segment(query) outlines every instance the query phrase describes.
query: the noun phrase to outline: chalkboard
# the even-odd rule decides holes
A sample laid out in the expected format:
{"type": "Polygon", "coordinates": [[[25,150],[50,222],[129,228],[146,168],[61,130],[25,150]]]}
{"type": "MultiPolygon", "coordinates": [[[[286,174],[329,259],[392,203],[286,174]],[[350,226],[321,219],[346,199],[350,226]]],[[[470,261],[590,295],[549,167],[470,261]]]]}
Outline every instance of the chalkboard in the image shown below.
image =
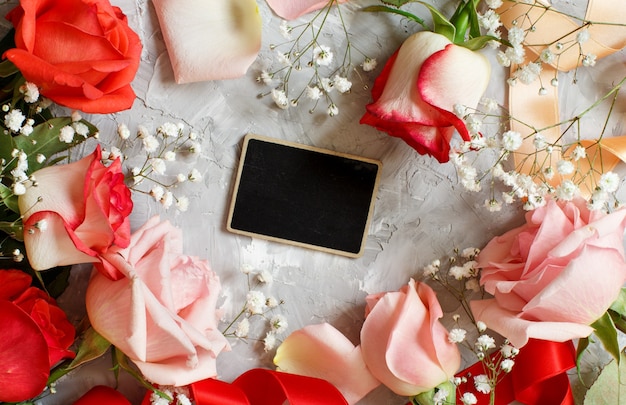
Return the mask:
{"type": "Polygon", "coordinates": [[[232,232],[329,252],[356,258],[362,254],[375,198],[381,165],[378,161],[256,135],[249,134],[245,137],[226,227],[232,232]]]}

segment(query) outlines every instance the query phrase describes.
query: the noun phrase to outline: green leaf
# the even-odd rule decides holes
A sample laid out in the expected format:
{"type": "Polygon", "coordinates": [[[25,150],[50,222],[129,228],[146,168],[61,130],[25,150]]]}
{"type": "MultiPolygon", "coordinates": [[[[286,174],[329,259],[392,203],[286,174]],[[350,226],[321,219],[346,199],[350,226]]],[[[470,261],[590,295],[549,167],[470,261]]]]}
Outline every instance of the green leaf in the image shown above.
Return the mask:
{"type": "MultiPolygon", "coordinates": [[[[8,187],[0,183],[0,198],[6,207],[10,210],[17,214],[19,214],[18,200],[17,196],[14,195],[12,190],[8,187]]],[[[0,142],[2,141],[0,138],[0,142]]]]}
{"type": "Polygon", "coordinates": [[[4,221],[0,221],[0,231],[4,232],[12,238],[19,241],[23,241],[23,226],[21,222],[17,222],[11,221],[12,222],[4,221]]]}
{"type": "Polygon", "coordinates": [[[139,382],[145,388],[155,393],[162,398],[169,400],[170,402],[174,400],[166,394],[156,389],[153,385],[146,381],[142,374],[137,371],[134,367],[129,364],[128,359],[121,351],[114,347],[113,348],[114,356],[114,360],[119,367],[127,372],[139,382]]]}
{"type": "Polygon", "coordinates": [[[622,288],[619,295],[615,301],[613,303],[610,308],[613,312],[614,311],[623,317],[626,317],[626,288],[622,288]]]}
{"type": "Polygon", "coordinates": [[[70,370],[80,366],[88,362],[96,359],[104,355],[111,346],[111,343],[109,342],[91,327],[89,327],[82,336],[82,340],[77,352],[76,356],[73,360],[67,367],[70,370]]]}
{"type": "Polygon", "coordinates": [[[474,51],[481,49],[489,42],[493,40],[498,41],[500,40],[497,38],[492,36],[484,35],[485,36],[480,36],[472,38],[464,42],[457,44],[474,51]]]}
{"type": "Polygon", "coordinates": [[[590,343],[590,339],[588,337],[586,338],[580,338],[576,349],[576,366],[579,379],[582,380],[582,377],[580,373],[581,367],[581,362],[584,354],[590,343]]]}
{"type": "Polygon", "coordinates": [[[430,12],[433,19],[434,27],[433,31],[448,38],[453,43],[455,38],[456,33],[456,29],[454,25],[438,10],[433,6],[429,4],[422,1],[415,1],[418,3],[426,7],[430,12]]]}
{"type": "Polygon", "coordinates": [[[603,316],[590,325],[595,329],[595,335],[599,338],[607,352],[612,355],[614,359],[619,362],[620,358],[620,353],[617,330],[613,321],[609,313],[605,312],[603,316]]]}
{"type": "Polygon", "coordinates": [[[7,59],[1,62],[0,63],[0,77],[5,78],[9,77],[15,74],[19,73],[19,69],[9,60],[7,59]]]}
{"type": "Polygon", "coordinates": [[[404,5],[413,1],[415,0],[381,0],[382,3],[390,5],[398,8],[404,5]]]}
{"type": "Polygon", "coordinates": [[[626,405],[626,383],[625,379],[626,373],[626,356],[621,352],[621,361],[614,360],[605,366],[599,376],[586,393],[584,398],[583,405],[626,405]]]}
{"type": "Polygon", "coordinates": [[[361,11],[370,12],[386,12],[400,15],[411,20],[416,22],[424,27],[426,27],[424,20],[417,16],[411,13],[398,9],[390,7],[379,5],[375,5],[362,8],[361,11]]]}

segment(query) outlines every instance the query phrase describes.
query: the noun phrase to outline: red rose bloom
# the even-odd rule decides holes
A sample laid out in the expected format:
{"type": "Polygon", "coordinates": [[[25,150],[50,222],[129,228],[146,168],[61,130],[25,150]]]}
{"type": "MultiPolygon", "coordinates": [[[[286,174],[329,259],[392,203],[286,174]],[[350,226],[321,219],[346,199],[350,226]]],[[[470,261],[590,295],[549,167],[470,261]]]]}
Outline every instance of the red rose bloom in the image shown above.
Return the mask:
{"type": "Polygon", "coordinates": [[[126,17],[118,7],[112,7],[108,0],[24,0],[6,16],[16,29],[15,38],[16,48],[9,50],[3,55],[16,65],[27,81],[35,83],[40,89],[41,94],[61,105],[91,113],[112,113],[130,108],[135,98],[135,94],[130,86],[138,68],[141,52],[141,43],[137,34],[128,26],[126,17]]]}

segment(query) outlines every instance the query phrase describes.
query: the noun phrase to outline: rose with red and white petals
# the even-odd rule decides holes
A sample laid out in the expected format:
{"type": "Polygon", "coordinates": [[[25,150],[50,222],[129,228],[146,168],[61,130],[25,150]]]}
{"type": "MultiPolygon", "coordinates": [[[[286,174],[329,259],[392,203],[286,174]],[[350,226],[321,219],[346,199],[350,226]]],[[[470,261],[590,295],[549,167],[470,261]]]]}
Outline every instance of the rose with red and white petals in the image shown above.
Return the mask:
{"type": "Polygon", "coordinates": [[[393,136],[401,138],[419,153],[431,155],[441,163],[449,161],[450,141],[456,129],[464,141],[470,141],[470,135],[463,120],[455,114],[455,104],[472,108],[476,107],[488,85],[491,69],[489,62],[483,55],[453,43],[441,34],[426,31],[416,33],[407,39],[400,48],[388,61],[372,89],[373,103],[366,106],[366,112],[359,122],[372,126],[393,136]]]}
{"type": "MultiPolygon", "coordinates": [[[[116,160],[108,167],[101,164],[101,150],[99,146],[92,154],[76,162],[64,165],[48,166],[33,173],[34,182],[18,200],[20,210],[23,214],[24,232],[24,241],[29,262],[34,270],[43,270],[58,266],[100,261],[100,256],[107,252],[110,247],[115,246],[126,247],[130,240],[130,229],[129,216],[133,207],[130,190],[125,184],[120,161],[116,160]]],[[[120,273],[112,271],[106,275],[112,278],[120,278],[120,273]]],[[[103,266],[102,270],[106,272],[109,268],[103,266]]]]}

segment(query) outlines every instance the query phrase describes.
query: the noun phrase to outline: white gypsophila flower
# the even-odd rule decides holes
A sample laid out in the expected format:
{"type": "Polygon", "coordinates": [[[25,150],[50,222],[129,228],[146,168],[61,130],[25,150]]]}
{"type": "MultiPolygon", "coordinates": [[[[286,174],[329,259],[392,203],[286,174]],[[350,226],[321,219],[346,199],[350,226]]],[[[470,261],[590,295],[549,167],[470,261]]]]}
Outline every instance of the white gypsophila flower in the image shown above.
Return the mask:
{"type": "Polygon", "coordinates": [[[448,335],[448,341],[451,343],[460,343],[464,341],[466,337],[467,331],[463,329],[459,328],[455,328],[451,330],[450,331],[448,335]]]}
{"type": "Polygon", "coordinates": [[[291,33],[293,29],[286,20],[282,20],[279,27],[280,32],[284,39],[291,40],[291,33]]]}
{"type": "Polygon", "coordinates": [[[152,170],[156,173],[161,175],[165,174],[166,170],[166,164],[164,160],[160,158],[153,158],[150,163],[152,170]]]}
{"type": "Polygon", "coordinates": [[[511,371],[515,363],[515,361],[511,359],[504,359],[500,364],[501,369],[505,372],[508,373],[511,371]]]}
{"type": "Polygon", "coordinates": [[[283,109],[287,109],[289,106],[289,101],[287,97],[287,96],[283,90],[273,89],[271,92],[272,98],[274,102],[279,108],[283,109]]]}
{"type": "Polygon", "coordinates": [[[271,308],[275,308],[279,305],[279,301],[274,297],[272,296],[270,296],[266,298],[266,306],[271,309],[271,308]]]}
{"type": "Polygon", "coordinates": [[[554,169],[550,166],[543,169],[543,173],[544,177],[548,180],[550,180],[554,177],[555,173],[554,169]]]}
{"type": "Polygon", "coordinates": [[[522,83],[527,85],[532,83],[537,80],[541,71],[541,64],[532,62],[515,71],[513,76],[517,79],[522,83]]]}
{"type": "Polygon", "coordinates": [[[334,89],[332,80],[330,78],[322,77],[319,81],[318,85],[325,93],[329,93],[333,91],[333,89],[334,89]]]}
{"type": "Polygon", "coordinates": [[[284,315],[280,314],[275,314],[270,320],[270,327],[273,332],[277,334],[278,334],[282,333],[286,331],[288,327],[288,323],[286,318],[284,315]]]}
{"type": "Polygon", "coordinates": [[[590,34],[588,30],[586,28],[579,31],[576,36],[576,41],[580,44],[582,44],[586,42],[590,39],[590,34]]]}
{"type": "Polygon", "coordinates": [[[352,84],[346,77],[338,76],[340,75],[335,75],[333,78],[333,82],[334,86],[333,87],[337,89],[340,93],[345,93],[351,90],[352,84]]]}
{"type": "Polygon", "coordinates": [[[488,7],[492,9],[496,9],[502,6],[503,2],[502,0],[486,0],[486,3],[488,7]]]}
{"type": "Polygon", "coordinates": [[[178,175],[177,173],[176,179],[178,183],[182,183],[186,181],[187,180],[187,176],[185,174],[181,173],[179,173],[178,175]]]}
{"type": "Polygon", "coordinates": [[[423,272],[425,276],[432,277],[436,275],[439,272],[440,268],[440,267],[435,265],[431,263],[423,268],[423,272]]]}
{"type": "Polygon", "coordinates": [[[76,133],[84,138],[86,138],[89,134],[89,129],[87,125],[81,122],[74,122],[72,125],[76,133]]]}
{"type": "Polygon", "coordinates": [[[20,130],[20,134],[24,135],[25,136],[29,136],[33,133],[34,129],[34,127],[30,124],[26,123],[20,130]]]}
{"type": "Polygon", "coordinates": [[[127,125],[123,123],[119,123],[117,130],[117,133],[120,138],[120,139],[125,140],[129,139],[131,134],[129,129],[127,125]]]}
{"type": "Polygon", "coordinates": [[[461,251],[461,256],[464,258],[472,260],[477,256],[480,251],[480,249],[473,247],[469,247],[464,249],[461,251]]]}
{"type": "Polygon", "coordinates": [[[368,72],[372,71],[376,68],[377,64],[377,59],[373,58],[366,57],[363,62],[361,66],[362,66],[363,71],[368,72]]]}
{"type": "Polygon", "coordinates": [[[433,398],[434,405],[441,405],[445,404],[448,396],[448,392],[444,389],[439,389],[433,396],[432,400],[433,398]]]}
{"type": "Polygon", "coordinates": [[[514,46],[522,44],[525,38],[525,31],[521,28],[516,26],[512,26],[508,31],[508,39],[510,43],[514,46]]]}
{"type": "Polygon", "coordinates": [[[147,137],[151,135],[150,134],[148,130],[145,126],[141,125],[138,125],[137,130],[137,136],[142,139],[147,137]]]}
{"type": "Polygon", "coordinates": [[[165,193],[165,191],[163,187],[158,185],[156,185],[150,190],[150,194],[156,201],[160,201],[163,196],[165,193]]]}
{"type": "Polygon", "coordinates": [[[593,54],[585,54],[587,55],[583,55],[583,59],[582,62],[583,66],[588,67],[590,67],[595,66],[596,62],[597,56],[593,54]]]}
{"type": "Polygon", "coordinates": [[[80,112],[81,111],[75,110],[74,109],[71,113],[71,118],[72,122],[77,122],[82,120],[82,116],[80,112]]]}
{"type": "Polygon", "coordinates": [[[578,145],[573,149],[572,154],[572,160],[577,161],[586,157],[586,150],[583,146],[579,145],[578,145]]]}
{"type": "Polygon", "coordinates": [[[13,132],[19,132],[22,126],[22,125],[26,118],[20,109],[12,109],[5,115],[4,119],[4,123],[7,128],[13,132]]]}
{"type": "Polygon", "coordinates": [[[494,11],[495,10],[490,9],[483,14],[478,14],[478,21],[480,26],[487,30],[487,35],[494,33],[499,29],[502,25],[499,14],[494,11]]]}
{"type": "Polygon", "coordinates": [[[600,189],[598,189],[593,192],[591,197],[589,200],[587,205],[589,209],[593,211],[600,210],[604,209],[608,201],[609,197],[608,193],[600,189]]]}
{"type": "Polygon", "coordinates": [[[561,200],[570,201],[579,193],[579,189],[577,185],[570,180],[566,180],[559,184],[556,188],[556,197],[561,200]]]}
{"type": "Polygon", "coordinates": [[[188,210],[189,206],[189,199],[185,196],[178,196],[176,200],[176,206],[178,210],[182,212],[186,212],[188,210]]]}
{"type": "Polygon", "coordinates": [[[485,374],[482,374],[474,376],[474,385],[477,391],[483,393],[483,394],[487,394],[491,392],[491,387],[489,379],[487,375],[485,374]]]}
{"type": "Polygon", "coordinates": [[[463,266],[451,266],[448,272],[450,276],[454,277],[457,280],[462,280],[462,279],[470,276],[465,267],[463,266]]]}
{"type": "MultiPolygon", "coordinates": [[[[153,405],[170,405],[170,400],[166,398],[160,397],[157,393],[153,392],[150,396],[150,404],[153,405]]],[[[159,391],[171,398],[173,397],[172,393],[162,387],[159,387],[159,391]]]]}
{"type": "Polygon", "coordinates": [[[278,50],[276,52],[276,57],[279,63],[284,66],[291,66],[292,62],[289,58],[289,53],[282,52],[278,50]]]}
{"type": "Polygon", "coordinates": [[[27,81],[20,87],[20,91],[24,96],[24,101],[30,104],[34,103],[38,101],[40,96],[39,90],[36,84],[27,81]]]}
{"type": "Polygon", "coordinates": [[[41,164],[42,163],[46,160],[46,156],[40,153],[39,152],[36,156],[36,161],[41,164]]]}
{"type": "Polygon", "coordinates": [[[313,61],[316,65],[321,66],[327,66],[331,64],[333,59],[333,54],[331,50],[328,46],[322,45],[316,45],[313,50],[313,61]]]}
{"type": "Polygon", "coordinates": [[[536,133],[534,137],[533,144],[536,150],[541,150],[547,147],[547,143],[546,139],[544,135],[540,133],[536,133]]]}
{"type": "Polygon", "coordinates": [[[263,292],[257,290],[253,290],[249,291],[246,297],[246,304],[245,306],[247,311],[251,314],[262,314],[266,306],[266,298],[263,292]]]}
{"type": "Polygon", "coordinates": [[[521,134],[518,132],[509,130],[505,132],[502,136],[502,144],[504,149],[508,151],[515,151],[521,147],[523,140],[521,134]]]}
{"type": "Polygon", "coordinates": [[[266,284],[271,284],[273,281],[273,277],[271,273],[267,270],[263,270],[257,274],[256,277],[259,282],[266,284]]]}
{"type": "Polygon", "coordinates": [[[320,88],[316,86],[307,86],[305,90],[305,93],[306,97],[312,100],[317,100],[321,98],[322,94],[322,92],[320,88]]]}
{"type": "Polygon", "coordinates": [[[167,150],[163,155],[163,160],[167,161],[172,162],[176,160],[176,152],[172,150],[167,150]]]}
{"type": "Polygon", "coordinates": [[[512,204],[515,200],[515,199],[514,195],[509,192],[502,192],[501,197],[502,197],[502,201],[507,204],[512,204]]]}
{"type": "Polygon", "coordinates": [[[189,181],[193,182],[197,182],[201,180],[202,179],[202,175],[197,169],[193,168],[190,172],[187,177],[189,181]]]}
{"type": "Polygon", "coordinates": [[[598,187],[603,191],[608,193],[612,193],[618,190],[620,180],[618,174],[614,172],[610,171],[602,174],[598,183],[598,187]]]}
{"type": "Polygon", "coordinates": [[[553,63],[556,58],[556,56],[548,47],[541,52],[540,57],[541,61],[545,63],[553,63]]]}
{"type": "Polygon", "coordinates": [[[461,398],[461,400],[464,405],[474,405],[478,403],[476,396],[472,393],[468,392],[464,392],[461,398]]]}
{"type": "Polygon", "coordinates": [[[484,332],[487,328],[486,324],[482,321],[477,321],[476,324],[476,326],[479,332],[484,332]]]}
{"type": "Polygon", "coordinates": [[[480,286],[479,282],[477,278],[471,278],[465,282],[465,289],[469,291],[479,292],[480,290],[480,286]]]}
{"type": "Polygon", "coordinates": [[[486,199],[484,203],[485,207],[490,212],[497,212],[501,211],[502,207],[502,203],[494,198],[489,198],[491,199],[486,199]]]}
{"type": "Polygon", "coordinates": [[[333,103],[330,103],[327,110],[327,114],[332,117],[338,115],[339,111],[338,107],[333,103]]]}
{"type": "Polygon", "coordinates": [[[257,79],[257,81],[261,82],[261,81],[266,85],[273,85],[274,81],[274,77],[272,73],[267,72],[266,70],[262,70],[260,75],[257,79]]]}
{"type": "Polygon", "coordinates": [[[514,357],[519,353],[519,349],[509,344],[505,344],[501,347],[500,351],[503,357],[508,359],[509,358],[514,357]]]}
{"type": "Polygon", "coordinates": [[[114,146],[112,146],[110,151],[109,158],[111,160],[119,159],[121,160],[123,159],[123,155],[122,151],[118,148],[114,146]]]}
{"type": "Polygon", "coordinates": [[[467,108],[463,105],[459,103],[455,103],[453,106],[453,111],[455,115],[459,118],[463,118],[466,114],[467,108]]]}
{"type": "Polygon", "coordinates": [[[559,174],[564,175],[568,175],[573,173],[575,169],[574,165],[571,161],[567,160],[559,160],[556,165],[556,169],[559,174]]]}
{"type": "Polygon", "coordinates": [[[274,349],[276,345],[277,341],[275,333],[270,331],[271,332],[268,332],[263,340],[264,346],[264,352],[268,352],[274,349]]]}
{"type": "Polygon", "coordinates": [[[498,101],[493,98],[486,97],[482,98],[481,103],[485,108],[487,111],[491,112],[496,111],[499,107],[498,101]]]}
{"type": "Polygon", "coordinates": [[[192,142],[189,147],[189,152],[193,154],[200,154],[202,150],[202,147],[200,143],[196,142],[192,142]]]}
{"type": "Polygon", "coordinates": [[[13,188],[12,190],[14,195],[19,196],[25,194],[26,190],[26,189],[25,185],[21,182],[16,182],[13,184],[13,188]]]}
{"type": "Polygon", "coordinates": [[[250,327],[250,323],[248,319],[249,318],[243,318],[237,325],[235,329],[234,334],[236,337],[243,338],[247,337],[249,332],[250,327]]]}
{"type": "Polygon", "coordinates": [[[142,142],[143,148],[147,153],[151,153],[156,151],[158,148],[160,144],[158,140],[155,136],[151,135],[146,135],[148,136],[143,137],[142,142]]]}
{"type": "Polygon", "coordinates": [[[157,129],[158,133],[162,134],[167,137],[177,137],[179,134],[179,126],[176,124],[171,122],[167,122],[160,125],[157,129]]]}
{"type": "Polygon", "coordinates": [[[508,47],[504,52],[506,56],[510,62],[511,63],[519,64],[524,62],[525,58],[525,48],[521,46],[517,45],[519,46],[508,47]]]}
{"type": "Polygon", "coordinates": [[[70,143],[72,142],[74,138],[75,132],[74,128],[68,125],[66,125],[60,129],[59,136],[59,140],[62,142],[66,143],[70,143]]]}
{"type": "Polygon", "coordinates": [[[188,396],[181,394],[177,394],[176,400],[177,398],[177,404],[175,405],[192,405],[192,403],[188,396]]]}
{"type": "Polygon", "coordinates": [[[168,191],[161,197],[160,202],[162,206],[166,209],[170,208],[171,206],[174,202],[174,197],[172,192],[168,191]]]}
{"type": "Polygon", "coordinates": [[[496,60],[499,65],[505,67],[507,67],[511,66],[511,60],[507,54],[507,53],[502,51],[498,51],[496,54],[496,60]]]}

